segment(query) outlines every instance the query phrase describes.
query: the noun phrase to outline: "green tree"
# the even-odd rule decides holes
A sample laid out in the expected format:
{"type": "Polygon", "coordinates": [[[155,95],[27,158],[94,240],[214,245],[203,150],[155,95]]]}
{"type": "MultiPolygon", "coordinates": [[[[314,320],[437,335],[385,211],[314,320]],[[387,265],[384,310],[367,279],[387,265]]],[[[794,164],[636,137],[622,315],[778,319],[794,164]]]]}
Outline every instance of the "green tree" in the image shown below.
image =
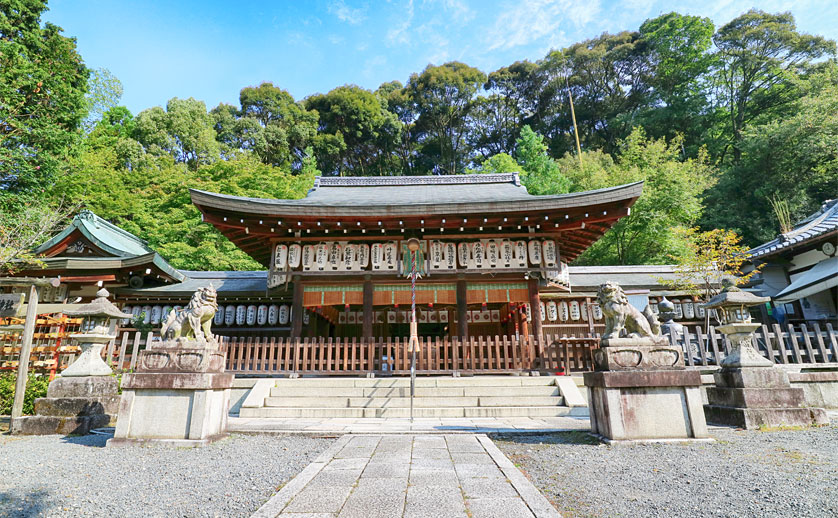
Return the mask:
{"type": "Polygon", "coordinates": [[[715,181],[715,169],[710,165],[706,152],[700,151],[696,159],[680,160],[680,140],[648,139],[642,129],[636,128],[620,145],[616,162],[608,155],[598,151],[584,153],[582,167],[577,157],[567,154],[559,161],[560,169],[571,181],[573,191],[603,188],[644,180],[643,193],[632,208],[630,215],[622,219],[578,259],[579,264],[658,264],[670,262],[672,257],[680,257],[686,250],[685,238],[677,233],[677,229],[693,226],[703,212],[702,195],[715,181]]]}
{"type": "Polygon", "coordinates": [[[256,87],[248,87],[241,89],[239,97],[241,108],[237,125],[233,129],[241,141],[251,143],[244,148],[252,148],[264,163],[279,166],[299,166],[299,161],[303,158],[305,148],[311,144],[317,133],[318,113],[307,110],[302,104],[295,101],[292,95],[269,82],[264,82],[256,87]],[[253,121],[259,122],[257,126],[253,121]]]}
{"type": "Polygon", "coordinates": [[[652,104],[637,119],[652,137],[674,138],[677,133],[683,135],[686,147],[690,149],[690,155],[694,156],[713,119],[707,113],[709,103],[707,77],[715,58],[710,51],[714,29],[712,21],[708,18],[684,15],[672,12],[644,22],[639,29],[640,38],[648,47],[650,66],[655,71],[648,76],[652,104]]]}
{"type": "Polygon", "coordinates": [[[41,16],[47,8],[44,0],[2,0],[0,4],[0,210],[11,210],[11,196],[47,186],[65,167],[66,161],[80,139],[79,127],[87,111],[85,96],[89,72],[77,51],[75,39],[62,36],[62,28],[50,23],[41,24],[41,16]]]}
{"type": "Polygon", "coordinates": [[[417,129],[421,134],[420,139],[423,154],[431,158],[444,174],[455,174],[463,171],[469,160],[465,137],[468,128],[467,117],[474,104],[474,97],[487,77],[479,70],[460,62],[449,62],[440,66],[428,65],[421,74],[412,74],[408,82],[408,90],[418,112],[417,129]]]}
{"type": "Polygon", "coordinates": [[[123,94],[123,87],[121,81],[107,69],[102,68],[92,70],[88,82],[88,91],[85,97],[87,105],[87,116],[83,122],[83,126],[86,132],[91,131],[102,118],[105,113],[112,108],[116,107],[123,94]]]}
{"type": "Polygon", "coordinates": [[[719,29],[713,38],[717,50],[717,88],[716,95],[725,113],[723,140],[732,150],[734,163],[738,163],[742,155],[741,145],[745,127],[757,118],[769,119],[777,115],[777,109],[792,102],[800,96],[795,79],[810,72],[819,66],[815,61],[826,56],[834,57],[836,52],[836,42],[821,37],[799,33],[791,13],[770,14],[754,9],[736,18],[719,29]]]}
{"type": "Polygon", "coordinates": [[[400,123],[396,116],[388,111],[386,103],[372,92],[354,85],[347,85],[333,89],[330,93],[311,96],[305,100],[305,108],[319,114],[319,133],[315,140],[315,146],[322,170],[328,174],[383,175],[393,174],[393,154],[399,143],[400,123]]]}
{"type": "Polygon", "coordinates": [[[185,99],[173,98],[168,101],[166,110],[156,107],[139,112],[135,120],[135,137],[151,154],[169,154],[177,161],[185,163],[194,170],[201,164],[208,164],[218,159],[220,154],[212,115],[208,113],[204,102],[191,98],[185,99]]]}
{"type": "Polygon", "coordinates": [[[824,87],[816,89],[790,105],[792,115],[743,129],[740,147],[742,154],[739,164],[729,167],[719,182],[708,194],[708,206],[714,208],[705,214],[702,223],[705,228],[732,228],[742,235],[746,243],[752,246],[773,239],[780,230],[771,203],[773,199],[782,199],[788,206],[792,222],[816,211],[826,199],[834,198],[838,184],[838,76],[832,76],[824,87]]]}
{"type": "MultiPolygon", "coordinates": [[[[396,145],[394,153],[398,161],[401,174],[409,175],[414,174],[415,163],[417,156],[416,122],[418,116],[415,103],[411,99],[409,91],[398,81],[382,83],[376,91],[376,95],[382,102],[389,112],[396,116],[398,123],[398,133],[395,139],[396,145]]],[[[394,169],[393,174],[397,173],[394,169]]]]}
{"type": "Polygon", "coordinates": [[[526,124],[521,131],[521,135],[517,142],[517,148],[515,154],[518,163],[522,171],[522,181],[530,194],[540,195],[545,194],[556,194],[567,193],[570,188],[570,181],[560,171],[559,164],[547,154],[547,146],[543,141],[543,137],[536,133],[526,124]]]}

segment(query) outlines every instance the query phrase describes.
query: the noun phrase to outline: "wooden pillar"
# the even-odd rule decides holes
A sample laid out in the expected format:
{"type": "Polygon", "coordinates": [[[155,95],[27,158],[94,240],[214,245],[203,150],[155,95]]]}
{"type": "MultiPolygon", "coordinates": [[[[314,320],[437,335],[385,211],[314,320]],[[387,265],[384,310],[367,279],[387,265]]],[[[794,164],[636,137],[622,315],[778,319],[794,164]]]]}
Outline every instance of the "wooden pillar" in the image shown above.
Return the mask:
{"type": "Polygon", "coordinates": [[[457,304],[458,328],[458,336],[464,338],[469,336],[467,316],[467,284],[465,280],[461,278],[457,280],[456,296],[457,304]]]}
{"type": "Polygon", "coordinates": [[[535,279],[530,279],[528,282],[529,302],[532,315],[532,334],[538,339],[543,339],[543,323],[541,318],[540,303],[540,298],[538,288],[538,281],[535,279]]]}
{"type": "Polygon", "coordinates": [[[373,339],[373,325],[374,319],[373,296],[373,284],[370,276],[365,276],[363,287],[363,317],[362,336],[369,340],[373,339]]]}
{"type": "Polygon", "coordinates": [[[301,337],[303,320],[303,287],[299,276],[295,276],[292,280],[293,285],[292,304],[292,313],[290,334],[290,338],[297,339],[301,337]]]}
{"type": "Polygon", "coordinates": [[[28,370],[34,330],[37,318],[38,298],[37,287],[33,284],[30,288],[29,294],[26,300],[27,305],[27,309],[23,333],[21,340],[20,354],[13,402],[11,416],[10,429],[15,430],[14,420],[21,417],[28,377],[28,370]]]}

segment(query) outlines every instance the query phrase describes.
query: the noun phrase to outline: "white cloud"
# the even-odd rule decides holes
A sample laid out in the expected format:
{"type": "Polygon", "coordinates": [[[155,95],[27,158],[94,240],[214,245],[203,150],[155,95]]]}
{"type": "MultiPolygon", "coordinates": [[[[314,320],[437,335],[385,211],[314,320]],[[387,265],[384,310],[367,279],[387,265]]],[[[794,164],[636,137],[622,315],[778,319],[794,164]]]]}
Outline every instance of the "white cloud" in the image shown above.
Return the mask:
{"type": "Polygon", "coordinates": [[[363,75],[368,78],[374,77],[376,72],[382,68],[386,65],[387,61],[385,57],[381,55],[378,55],[367,59],[364,64],[363,71],[363,75]]]}
{"type": "Polygon", "coordinates": [[[413,0],[408,0],[405,7],[405,11],[402,22],[396,25],[387,32],[387,40],[390,45],[408,45],[410,42],[410,36],[409,32],[414,16],[414,9],[413,0]]]}
{"type": "Polygon", "coordinates": [[[351,8],[342,0],[333,0],[329,5],[328,9],[330,13],[335,15],[340,20],[354,25],[360,23],[366,18],[365,13],[365,8],[351,8]]]}
{"type": "Polygon", "coordinates": [[[493,27],[488,33],[489,49],[507,49],[527,45],[560,32],[560,27],[564,21],[568,21],[579,27],[594,21],[600,10],[599,0],[532,0],[528,2],[511,4],[498,16],[493,27]]]}

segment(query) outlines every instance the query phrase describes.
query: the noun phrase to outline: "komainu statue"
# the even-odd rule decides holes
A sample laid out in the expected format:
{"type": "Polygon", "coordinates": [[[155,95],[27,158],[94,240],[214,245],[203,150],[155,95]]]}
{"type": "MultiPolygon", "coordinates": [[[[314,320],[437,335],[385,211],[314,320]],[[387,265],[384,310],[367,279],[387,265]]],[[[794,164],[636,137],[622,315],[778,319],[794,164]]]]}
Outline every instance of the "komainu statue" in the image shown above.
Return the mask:
{"type": "Polygon", "coordinates": [[[212,285],[199,289],[194,293],[188,305],[180,310],[173,309],[166,318],[161,329],[161,336],[164,340],[193,339],[202,344],[209,344],[213,345],[217,343],[215,338],[211,331],[211,326],[214,316],[218,309],[216,289],[212,285]]]}
{"type": "Polygon", "coordinates": [[[628,302],[627,298],[620,285],[612,281],[608,281],[600,286],[597,297],[598,302],[605,316],[606,328],[602,336],[603,340],[619,338],[623,335],[631,338],[656,337],[661,336],[660,324],[648,305],[642,313],[628,302]]]}

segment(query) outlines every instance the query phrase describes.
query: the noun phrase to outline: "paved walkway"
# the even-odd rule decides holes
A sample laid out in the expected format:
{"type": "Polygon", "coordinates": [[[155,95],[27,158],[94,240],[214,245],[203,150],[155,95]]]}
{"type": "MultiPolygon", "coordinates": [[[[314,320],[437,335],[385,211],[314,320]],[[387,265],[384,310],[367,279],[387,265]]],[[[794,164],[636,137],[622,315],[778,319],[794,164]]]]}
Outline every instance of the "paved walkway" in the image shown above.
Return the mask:
{"type": "Polygon", "coordinates": [[[408,418],[247,418],[230,417],[228,421],[228,430],[232,432],[249,433],[305,433],[320,434],[324,433],[341,434],[391,434],[412,433],[435,434],[470,433],[493,433],[512,432],[517,433],[567,431],[572,430],[590,430],[589,418],[585,415],[577,417],[566,416],[560,417],[526,418],[416,418],[412,424],[408,418]]]}
{"type": "Polygon", "coordinates": [[[442,435],[345,435],[284,487],[276,495],[254,514],[253,518],[545,518],[559,518],[559,514],[546,499],[484,434],[451,434],[442,435]]]}

